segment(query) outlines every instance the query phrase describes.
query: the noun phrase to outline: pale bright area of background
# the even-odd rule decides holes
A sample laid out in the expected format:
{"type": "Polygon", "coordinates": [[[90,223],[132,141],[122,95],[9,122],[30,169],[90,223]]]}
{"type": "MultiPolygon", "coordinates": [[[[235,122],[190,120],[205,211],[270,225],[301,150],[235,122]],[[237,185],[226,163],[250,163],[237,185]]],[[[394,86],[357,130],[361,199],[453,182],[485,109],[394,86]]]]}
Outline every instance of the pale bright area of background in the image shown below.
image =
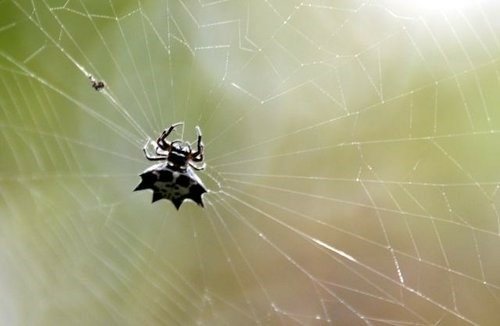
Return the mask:
{"type": "Polygon", "coordinates": [[[492,325],[500,321],[500,214],[499,210],[500,160],[500,5],[497,1],[309,0],[148,1],[0,0],[0,324],[11,325],[255,325],[469,325],[492,325]],[[145,141],[178,120],[186,123],[173,137],[195,140],[195,126],[199,124],[205,137],[207,170],[198,174],[209,188],[204,210],[189,202],[178,211],[167,200],[151,204],[151,192],[131,192],[139,181],[138,175],[150,165],[140,151],[145,141]],[[108,86],[100,93],[91,88],[88,73],[108,86]]]}

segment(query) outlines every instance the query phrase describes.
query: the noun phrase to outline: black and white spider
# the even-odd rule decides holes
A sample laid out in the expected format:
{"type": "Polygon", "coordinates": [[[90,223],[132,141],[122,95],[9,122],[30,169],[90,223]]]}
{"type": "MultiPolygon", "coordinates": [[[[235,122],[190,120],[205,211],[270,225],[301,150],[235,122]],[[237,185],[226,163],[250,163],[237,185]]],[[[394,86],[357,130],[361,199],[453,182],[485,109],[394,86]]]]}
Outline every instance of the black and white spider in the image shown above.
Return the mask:
{"type": "Polygon", "coordinates": [[[207,191],[200,178],[195,174],[194,170],[202,170],[206,167],[203,162],[204,154],[204,147],[202,141],[202,137],[200,127],[196,127],[197,134],[196,151],[193,151],[189,143],[182,140],[167,141],[167,138],[176,127],[184,123],[180,122],[172,125],[163,131],[156,141],[149,139],[143,148],[144,156],[151,161],[164,161],[164,162],[151,166],[140,175],[142,179],[141,182],[134,190],[153,189],[153,197],[152,202],[162,199],[167,199],[171,201],[178,210],[185,199],[191,199],[200,206],[203,207],[202,195],[207,191]],[[155,150],[155,155],[150,155],[147,149],[151,142],[154,146],[155,150]]]}

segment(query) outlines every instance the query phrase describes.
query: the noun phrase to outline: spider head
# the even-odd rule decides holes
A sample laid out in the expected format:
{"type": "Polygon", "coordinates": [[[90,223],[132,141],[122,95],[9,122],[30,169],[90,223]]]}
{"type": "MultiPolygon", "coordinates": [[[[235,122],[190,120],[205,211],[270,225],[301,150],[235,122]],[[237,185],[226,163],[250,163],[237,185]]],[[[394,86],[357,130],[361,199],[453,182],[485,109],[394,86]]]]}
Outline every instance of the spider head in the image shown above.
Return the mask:
{"type": "Polygon", "coordinates": [[[171,147],[167,159],[172,165],[182,169],[186,167],[190,158],[192,151],[191,147],[188,143],[181,141],[175,141],[171,143],[171,147]]]}

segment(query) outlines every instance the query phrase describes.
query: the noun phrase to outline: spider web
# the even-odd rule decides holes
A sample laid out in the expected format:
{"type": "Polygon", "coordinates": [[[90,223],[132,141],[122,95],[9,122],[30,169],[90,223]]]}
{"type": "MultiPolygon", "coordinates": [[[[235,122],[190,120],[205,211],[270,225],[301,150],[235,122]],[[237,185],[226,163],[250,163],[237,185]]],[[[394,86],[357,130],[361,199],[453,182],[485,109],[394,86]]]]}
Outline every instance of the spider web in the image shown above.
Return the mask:
{"type": "Polygon", "coordinates": [[[499,5],[493,1],[423,2],[413,7],[402,0],[347,1],[233,0],[198,1],[176,0],[152,1],[6,0],[0,2],[0,183],[0,280],[0,318],[3,324],[101,324],[318,325],[322,324],[419,325],[493,324],[500,320],[500,217],[499,213],[500,49],[499,5]],[[204,197],[206,209],[187,203],[177,211],[167,200],[150,205],[151,193],[132,193],[139,180],[138,175],[150,165],[140,151],[148,137],[156,138],[164,128],[180,120],[186,123],[173,137],[195,141],[195,125],[203,130],[207,169],[199,174],[211,191],[204,197]],[[105,81],[106,89],[96,93],[90,81],[105,81]]]}

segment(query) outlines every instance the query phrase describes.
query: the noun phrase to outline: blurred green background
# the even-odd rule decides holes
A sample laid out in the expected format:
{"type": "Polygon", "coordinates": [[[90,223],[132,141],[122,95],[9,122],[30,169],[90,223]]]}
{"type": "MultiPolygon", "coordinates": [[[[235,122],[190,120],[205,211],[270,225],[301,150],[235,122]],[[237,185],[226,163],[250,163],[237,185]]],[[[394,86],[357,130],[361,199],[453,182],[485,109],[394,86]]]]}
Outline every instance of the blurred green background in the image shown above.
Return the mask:
{"type": "Polygon", "coordinates": [[[0,325],[245,325],[470,324],[493,325],[500,321],[500,214],[499,210],[500,122],[500,5],[494,1],[421,1],[416,4],[402,0],[346,1],[236,0],[208,1],[102,1],[8,0],[0,1],[0,325]],[[164,128],[181,120],[186,125],[172,137],[195,141],[195,126],[200,125],[205,139],[207,171],[198,173],[210,190],[204,197],[206,209],[186,202],[178,212],[167,200],[151,204],[151,192],[131,192],[141,179],[137,176],[150,165],[140,150],[148,138],[156,138],[164,128]],[[107,84],[101,93],[91,88],[90,76],[107,84]]]}

